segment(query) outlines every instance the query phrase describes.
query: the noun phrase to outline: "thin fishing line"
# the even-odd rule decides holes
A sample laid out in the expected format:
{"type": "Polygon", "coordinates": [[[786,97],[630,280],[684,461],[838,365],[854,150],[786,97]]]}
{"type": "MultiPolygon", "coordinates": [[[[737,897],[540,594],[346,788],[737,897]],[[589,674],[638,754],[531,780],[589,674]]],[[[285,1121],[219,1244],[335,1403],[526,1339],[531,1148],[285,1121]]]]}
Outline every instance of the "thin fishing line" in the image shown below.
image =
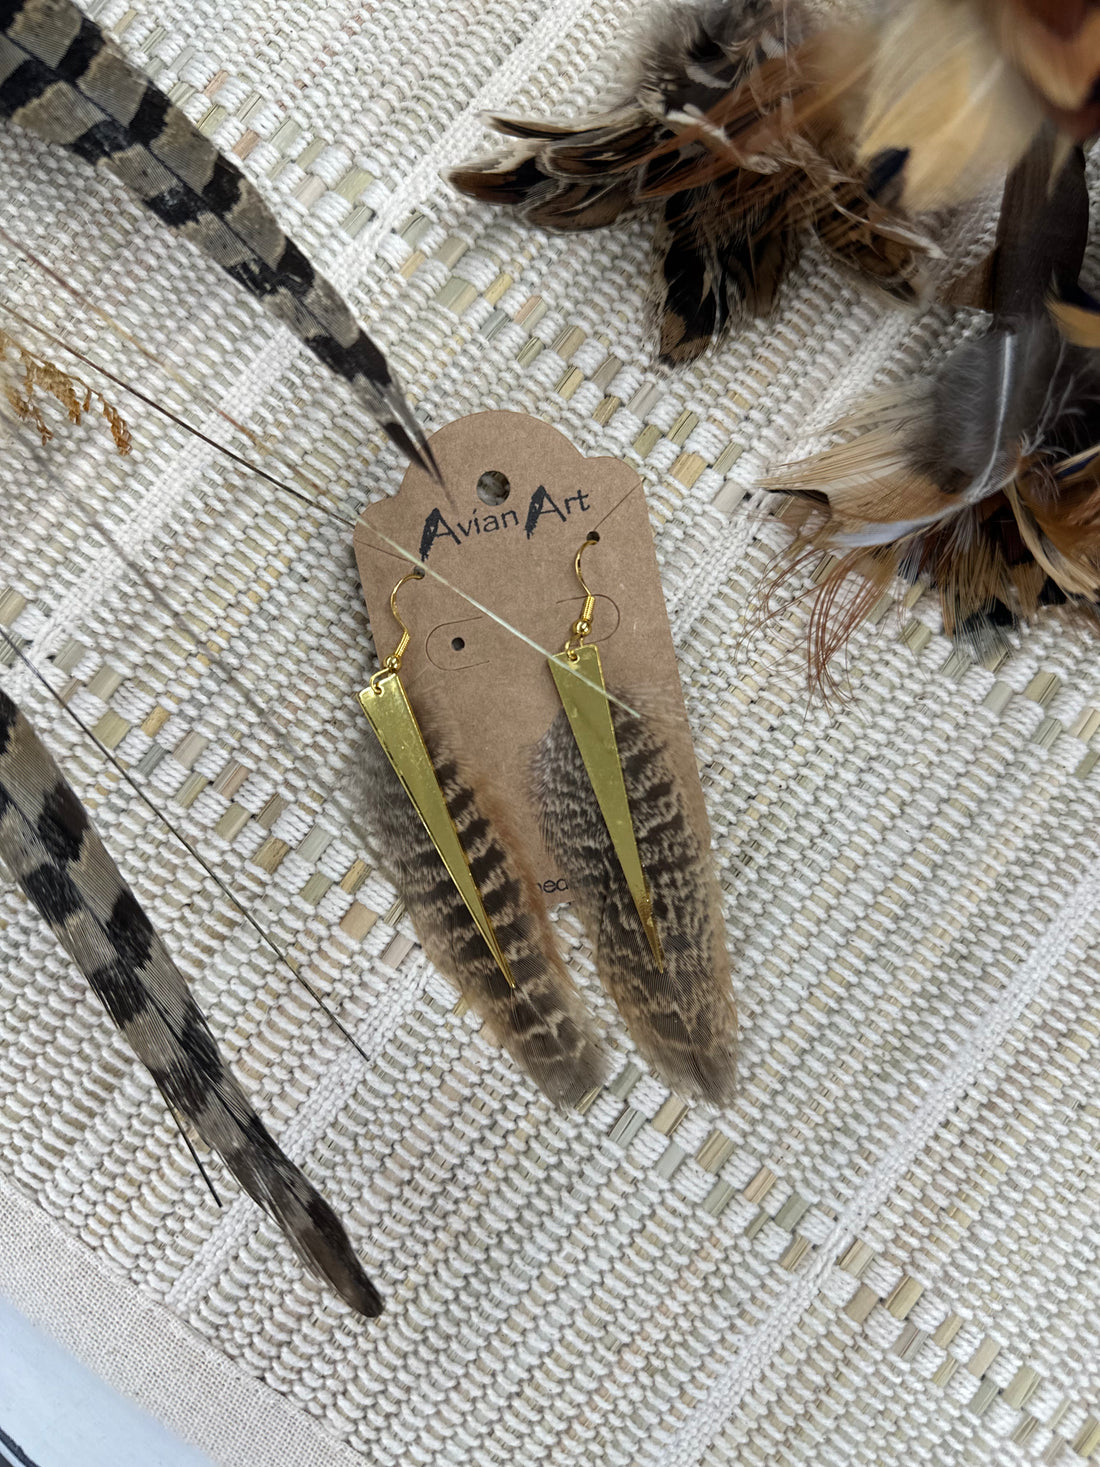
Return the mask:
{"type": "Polygon", "coordinates": [[[369,1062],[369,1058],[358,1042],[309,981],[302,976],[276,941],[242,903],[170,819],[141,788],[121,763],[54,688],[41,670],[35,665],[5,628],[0,625],[0,637],[47,691],[51,697],[131,789],[202,869],[223,895],[259,935],[280,961],[364,1060],[369,1062]]]}
{"type": "MultiPolygon", "coordinates": [[[[89,367],[144,404],[150,407],[212,448],[228,457],[239,466],[253,473],[296,500],[320,511],[347,527],[354,528],[355,521],[279,479],[225,445],[221,444],[190,423],[113,372],[30,319],[6,302],[0,302],[0,307],[15,319],[89,367]]],[[[321,493],[320,487],[306,480],[321,493]]]]}
{"type": "MultiPolygon", "coordinates": [[[[220,407],[198,387],[190,383],[169,363],[160,358],[122,325],[101,306],[74,286],[42,259],[0,227],[0,238],[75,301],[98,316],[121,340],[135,349],[179,386],[192,398],[197,398],[211,411],[220,416],[234,428],[244,434],[261,453],[273,453],[254,432],[220,407]]],[[[283,465],[295,472],[293,466],[283,465]]]]}
{"type": "MultiPolygon", "coordinates": [[[[239,466],[257,475],[276,488],[355,531],[356,522],[320,501],[294,488],[234,451],[221,444],[128,382],[31,320],[7,303],[0,303],[7,312],[30,329],[38,332],[50,342],[101,374],[116,385],[230,459],[239,466]]],[[[506,619],[456,585],[434,568],[422,562],[416,554],[374,526],[367,526],[369,533],[378,537],[407,562],[419,566],[424,572],[543,657],[557,655],[522,632],[506,619]]],[[[622,708],[632,717],[639,717],[638,711],[624,701],[581,674],[575,673],[579,680],[622,708]]],[[[619,507],[617,503],[608,513],[619,507]]]]}
{"type": "MultiPolygon", "coordinates": [[[[238,673],[218,660],[211,660],[205,674],[221,686],[231,687],[261,724],[273,734],[295,766],[302,767],[318,791],[324,791],[332,779],[315,761],[311,751],[286,728],[270,715],[238,673]]],[[[197,636],[187,611],[176,607],[145,570],[131,559],[115,538],[90,511],[77,501],[75,506],[85,525],[98,534],[112,551],[146,590],[154,603],[166,613],[172,624],[193,637],[197,636]]],[[[365,850],[369,850],[371,843],[356,812],[343,802],[336,789],[332,789],[322,797],[343,819],[365,850]]]]}

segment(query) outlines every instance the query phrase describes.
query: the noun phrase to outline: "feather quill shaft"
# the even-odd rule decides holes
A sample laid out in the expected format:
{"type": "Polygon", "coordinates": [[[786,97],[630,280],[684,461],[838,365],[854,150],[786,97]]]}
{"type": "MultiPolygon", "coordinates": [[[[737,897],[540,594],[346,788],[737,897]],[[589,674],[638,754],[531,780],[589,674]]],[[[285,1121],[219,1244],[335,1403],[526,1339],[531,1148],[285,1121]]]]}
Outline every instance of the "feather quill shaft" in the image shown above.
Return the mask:
{"type": "Polygon", "coordinates": [[[189,1121],[201,1141],[219,1154],[244,1191],[274,1219],[303,1262],[359,1313],[371,1318],[381,1313],[382,1299],[362,1268],[337,1214],[275,1142],[226,1064],[184,978],[98,836],[85,809],[27,720],[8,696],[0,690],[0,858],[53,931],[157,1085],[169,1107],[189,1121]]]}

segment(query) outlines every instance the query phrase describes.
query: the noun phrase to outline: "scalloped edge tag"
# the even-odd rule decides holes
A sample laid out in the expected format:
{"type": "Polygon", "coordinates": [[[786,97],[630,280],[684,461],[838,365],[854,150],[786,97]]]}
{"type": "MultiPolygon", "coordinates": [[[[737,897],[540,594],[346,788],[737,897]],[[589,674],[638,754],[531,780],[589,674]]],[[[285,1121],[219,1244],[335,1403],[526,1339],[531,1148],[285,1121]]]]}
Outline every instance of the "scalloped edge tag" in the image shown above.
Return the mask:
{"type": "Polygon", "coordinates": [[[402,666],[402,681],[429,745],[437,738],[459,757],[476,786],[510,814],[509,838],[519,843],[548,905],[570,899],[567,884],[544,847],[530,784],[530,764],[536,746],[561,708],[546,656],[560,652],[584,601],[572,564],[581,543],[594,530],[601,539],[585,553],[585,576],[597,596],[590,642],[599,646],[609,691],[659,724],[704,849],[710,849],[710,830],[679,678],[642,481],[632,467],[613,457],[586,458],[557,429],[541,419],[506,411],[487,411],[450,422],[429,439],[446,484],[443,490],[420,469],[410,465],[397,494],[368,506],[357,524],[353,542],[377,653],[382,660],[394,651],[401,634],[388,609],[390,592],[412,563],[424,566],[427,578],[402,588],[400,609],[412,635],[402,666]],[[501,503],[483,502],[477,484],[487,470],[504,476],[509,488],[501,503]]]}

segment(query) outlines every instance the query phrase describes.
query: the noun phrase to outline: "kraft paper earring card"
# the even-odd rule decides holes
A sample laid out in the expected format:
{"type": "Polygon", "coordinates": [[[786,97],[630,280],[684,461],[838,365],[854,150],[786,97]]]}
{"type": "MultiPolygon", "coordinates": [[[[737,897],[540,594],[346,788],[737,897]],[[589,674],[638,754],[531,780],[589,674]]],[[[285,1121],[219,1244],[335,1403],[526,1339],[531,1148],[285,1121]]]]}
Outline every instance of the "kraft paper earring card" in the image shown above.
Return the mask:
{"type": "Polygon", "coordinates": [[[531,794],[531,761],[561,706],[546,658],[561,649],[562,631],[576,617],[577,589],[574,561],[578,546],[592,533],[600,537],[585,554],[585,570],[595,590],[591,638],[600,645],[608,687],[626,704],[636,697],[660,723],[670,761],[686,792],[690,819],[706,849],[710,837],[640,477],[629,465],[609,457],[585,458],[549,423],[519,414],[493,410],[451,422],[430,438],[444,488],[415,466],[408,469],[398,493],[367,507],[353,539],[378,656],[384,663],[401,635],[389,612],[389,596],[396,579],[413,565],[423,568],[412,638],[403,656],[402,678],[411,706],[428,729],[439,729],[468,769],[508,807],[547,904],[569,899],[568,885],[545,846],[531,794]]]}

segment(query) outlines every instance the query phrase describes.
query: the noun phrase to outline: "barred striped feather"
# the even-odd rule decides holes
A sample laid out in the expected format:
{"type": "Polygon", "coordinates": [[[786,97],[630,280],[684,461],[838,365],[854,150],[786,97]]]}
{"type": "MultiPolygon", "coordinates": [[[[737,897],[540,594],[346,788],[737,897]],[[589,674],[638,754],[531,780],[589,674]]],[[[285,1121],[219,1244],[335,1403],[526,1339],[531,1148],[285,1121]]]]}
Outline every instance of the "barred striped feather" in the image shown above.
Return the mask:
{"type": "Polygon", "coordinates": [[[285,234],[253,184],[151,83],[146,81],[102,31],[69,0],[0,0],[0,118],[7,118],[47,142],[62,145],[93,166],[104,165],[156,217],[218,264],[344,381],[402,451],[434,472],[434,463],[424,435],[381,351],[357,324],[344,300],[285,234]]]}
{"type": "Polygon", "coordinates": [[[718,887],[707,850],[696,835],[655,721],[612,705],[613,720],[639,854],[647,879],[665,961],[663,972],[656,966],[565,713],[561,711],[536,750],[533,766],[534,787],[546,844],[569,882],[572,899],[592,944],[598,972],[643,1057],[678,1091],[722,1105],[732,1099],[736,1077],[737,1023],[718,887]]]}
{"type": "Polygon", "coordinates": [[[336,1213],[271,1137],[226,1063],[183,977],[90,822],[86,810],[19,708],[0,690],[0,858],[77,966],[157,1085],[168,1105],[190,1122],[201,1141],[219,1154],[242,1188],[273,1218],[305,1264],[359,1313],[371,1318],[382,1312],[382,1299],[362,1268],[336,1213]]]}
{"type": "Polygon", "coordinates": [[[506,1049],[556,1105],[573,1106],[606,1079],[606,1059],[585,1006],[562,962],[532,874],[516,854],[515,842],[510,840],[507,813],[474,789],[457,761],[432,740],[436,774],[500,945],[516,983],[514,990],[507,984],[415,810],[376,739],[368,738],[356,774],[366,823],[373,833],[379,864],[391,877],[429,959],[484,1021],[489,1038],[506,1049]]]}

